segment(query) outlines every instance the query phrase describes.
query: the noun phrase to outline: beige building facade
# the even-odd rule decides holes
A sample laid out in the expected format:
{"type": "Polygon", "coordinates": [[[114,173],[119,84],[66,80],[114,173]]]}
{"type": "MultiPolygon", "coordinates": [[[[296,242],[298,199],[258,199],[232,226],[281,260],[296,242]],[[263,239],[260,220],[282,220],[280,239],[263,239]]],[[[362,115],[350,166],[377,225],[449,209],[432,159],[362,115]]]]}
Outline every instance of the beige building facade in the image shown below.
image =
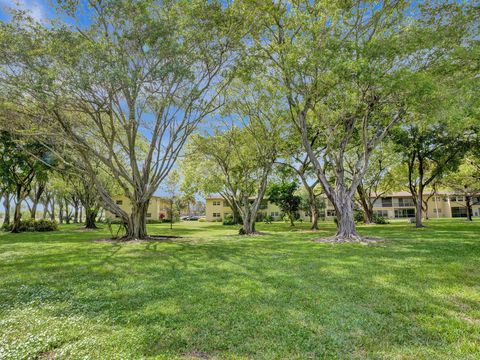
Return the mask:
{"type": "MultiPolygon", "coordinates": [[[[226,217],[224,216],[233,215],[232,211],[225,200],[221,197],[210,197],[206,199],[205,205],[206,217],[206,221],[221,221],[226,217]]],[[[282,219],[283,215],[281,211],[278,206],[272,203],[265,198],[260,205],[257,217],[259,220],[267,216],[271,216],[275,221],[282,219]]],[[[310,217],[302,211],[299,212],[301,220],[308,221],[310,217]]]]}
{"type": "MultiPolygon", "coordinates": [[[[407,192],[397,192],[391,194],[385,195],[375,201],[373,209],[374,213],[388,219],[395,219],[414,218],[416,211],[412,195],[407,192]]],[[[467,213],[465,196],[448,193],[439,193],[429,198],[427,214],[428,218],[441,218],[466,217],[467,213]]],[[[206,200],[206,221],[219,221],[223,220],[225,216],[232,214],[232,211],[226,202],[222,197],[208,197],[206,200]]],[[[283,215],[280,209],[274,204],[265,199],[262,203],[259,210],[260,218],[269,215],[275,220],[281,220],[283,215]]],[[[473,217],[480,217],[480,196],[471,198],[473,217]]],[[[325,199],[326,203],[323,216],[328,219],[333,219],[335,216],[335,211],[333,205],[325,199]]],[[[309,221],[309,216],[304,212],[300,212],[301,219],[305,221],[309,221]]],[[[425,194],[426,198],[430,194],[425,194]]]]}
{"type": "MultiPolygon", "coordinates": [[[[170,206],[169,200],[161,197],[153,196],[149,202],[149,206],[147,212],[147,220],[159,220],[168,218],[168,213],[170,206]]],[[[123,210],[129,214],[131,213],[132,206],[130,200],[125,196],[115,196],[114,199],[115,203],[123,210]]],[[[119,217],[114,214],[106,210],[105,216],[108,218],[114,218],[119,217]]]]}

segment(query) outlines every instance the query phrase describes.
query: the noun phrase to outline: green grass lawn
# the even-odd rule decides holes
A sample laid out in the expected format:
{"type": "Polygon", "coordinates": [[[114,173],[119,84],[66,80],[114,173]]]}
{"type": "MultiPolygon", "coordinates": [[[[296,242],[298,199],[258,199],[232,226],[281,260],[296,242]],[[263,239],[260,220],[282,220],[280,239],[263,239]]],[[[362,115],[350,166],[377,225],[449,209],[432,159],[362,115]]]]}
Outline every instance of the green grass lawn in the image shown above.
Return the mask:
{"type": "Polygon", "coordinates": [[[334,234],[334,223],[321,223],[322,231],[315,233],[307,231],[308,223],[292,228],[282,223],[257,226],[266,236],[236,237],[237,229],[219,224],[191,222],[175,224],[173,232],[165,225],[151,225],[150,234],[181,235],[181,239],[158,243],[134,243],[126,244],[96,243],[91,240],[107,236],[106,229],[93,232],[80,230],[78,225],[66,226],[54,233],[0,234],[0,359],[100,358],[105,359],[175,358],[282,359],[329,358],[352,359],[480,359],[480,222],[469,223],[459,220],[429,221],[426,228],[418,230],[403,221],[381,226],[360,226],[361,234],[384,238],[388,241],[367,246],[358,244],[320,244],[309,240],[334,234]]]}

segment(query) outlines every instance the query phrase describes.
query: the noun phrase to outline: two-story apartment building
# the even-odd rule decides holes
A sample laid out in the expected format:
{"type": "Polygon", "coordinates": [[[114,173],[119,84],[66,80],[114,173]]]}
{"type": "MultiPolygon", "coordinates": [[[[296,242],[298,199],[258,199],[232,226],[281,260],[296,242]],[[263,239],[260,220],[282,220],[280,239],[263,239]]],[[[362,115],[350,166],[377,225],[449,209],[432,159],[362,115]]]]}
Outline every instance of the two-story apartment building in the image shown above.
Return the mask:
{"type": "MultiPolygon", "coordinates": [[[[224,216],[233,215],[232,211],[228,204],[222,197],[219,196],[207,197],[205,206],[206,212],[206,221],[220,221],[226,217],[224,216]]],[[[261,203],[259,209],[257,218],[262,218],[266,216],[271,216],[275,220],[280,220],[282,216],[282,213],[278,206],[272,203],[265,198],[261,203]]],[[[299,213],[302,220],[307,221],[309,220],[309,216],[305,212],[301,211],[299,213]]]]}
{"type": "MultiPolygon", "coordinates": [[[[396,192],[391,194],[385,195],[375,201],[373,209],[374,213],[386,218],[391,219],[414,218],[416,211],[412,196],[409,192],[396,192]]],[[[428,201],[428,209],[427,214],[428,218],[440,218],[467,217],[467,212],[466,205],[464,196],[443,192],[430,197],[428,201]]],[[[220,221],[227,215],[232,213],[232,211],[224,199],[220,197],[210,197],[206,199],[206,221],[220,221]]],[[[279,220],[282,216],[281,210],[274,204],[265,199],[262,204],[259,212],[261,216],[268,215],[272,216],[274,220],[279,220]]],[[[326,203],[324,217],[332,220],[335,216],[335,211],[333,205],[325,198],[326,203]]],[[[480,217],[480,196],[472,199],[473,216],[480,217]]],[[[308,221],[310,217],[305,213],[300,211],[300,215],[303,220],[308,221]]],[[[428,197],[428,193],[424,196],[428,197]]]]}
{"type": "MultiPolygon", "coordinates": [[[[153,196],[149,202],[149,206],[147,212],[147,219],[157,220],[164,219],[168,218],[168,212],[170,208],[170,201],[165,198],[153,196]]],[[[132,208],[130,200],[125,196],[115,196],[114,199],[116,203],[121,209],[130,214],[132,208]]],[[[106,210],[105,216],[112,218],[118,217],[116,215],[106,210]]]]}
{"type": "MultiPolygon", "coordinates": [[[[440,192],[432,196],[426,193],[424,199],[427,199],[428,208],[425,215],[429,218],[440,218],[467,217],[467,212],[466,205],[464,196],[445,192],[440,192]]],[[[373,211],[380,216],[391,219],[411,218],[415,217],[416,211],[413,198],[409,192],[396,192],[391,194],[385,195],[375,201],[373,211]]],[[[480,197],[476,197],[472,199],[473,216],[480,216],[480,197]]]]}

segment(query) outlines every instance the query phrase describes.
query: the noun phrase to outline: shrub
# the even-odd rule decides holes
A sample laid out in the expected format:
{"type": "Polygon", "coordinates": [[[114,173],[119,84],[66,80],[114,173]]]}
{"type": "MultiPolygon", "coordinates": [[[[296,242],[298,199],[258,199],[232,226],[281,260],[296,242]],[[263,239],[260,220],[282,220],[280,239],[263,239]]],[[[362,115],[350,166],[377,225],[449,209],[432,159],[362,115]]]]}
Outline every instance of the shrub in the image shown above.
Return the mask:
{"type": "Polygon", "coordinates": [[[389,223],[388,220],[383,217],[379,215],[374,213],[373,216],[373,222],[376,224],[387,224],[389,223]]]}
{"type": "Polygon", "coordinates": [[[56,221],[49,220],[45,219],[40,219],[42,220],[34,221],[34,227],[35,231],[41,232],[52,231],[57,231],[58,229],[58,225],[56,221]]]}
{"type": "Polygon", "coordinates": [[[151,219],[147,219],[147,224],[160,224],[167,221],[164,220],[152,219],[151,219]]]}
{"type": "Polygon", "coordinates": [[[364,216],[364,212],[360,210],[354,210],[354,221],[359,223],[364,222],[365,217],[364,216]]]}
{"type": "Polygon", "coordinates": [[[264,217],[264,220],[265,224],[269,224],[272,223],[273,219],[273,217],[269,215],[268,215],[264,217]]]}
{"type": "MultiPolygon", "coordinates": [[[[21,220],[18,229],[19,232],[39,232],[58,231],[58,225],[56,221],[49,220],[45,219],[37,220],[31,219],[26,220],[21,220]]],[[[4,224],[1,228],[5,231],[12,231],[12,224],[4,224]]]]}
{"type": "Polygon", "coordinates": [[[235,225],[235,221],[234,220],[233,215],[229,214],[225,216],[223,220],[223,225],[235,225]]]}
{"type": "Polygon", "coordinates": [[[201,218],[197,221],[202,222],[206,222],[206,219],[205,218],[201,218]]]}

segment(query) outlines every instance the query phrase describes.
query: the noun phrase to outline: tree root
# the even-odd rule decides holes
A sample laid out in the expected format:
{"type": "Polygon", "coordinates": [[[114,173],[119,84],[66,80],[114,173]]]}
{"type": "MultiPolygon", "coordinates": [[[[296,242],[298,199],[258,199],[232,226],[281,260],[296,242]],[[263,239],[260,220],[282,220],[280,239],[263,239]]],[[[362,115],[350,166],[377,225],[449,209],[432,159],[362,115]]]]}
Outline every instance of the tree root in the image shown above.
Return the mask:
{"type": "Polygon", "coordinates": [[[171,240],[182,238],[179,236],[168,236],[170,235],[161,236],[151,235],[153,236],[148,236],[141,238],[136,238],[124,236],[122,237],[97,239],[93,241],[95,242],[106,243],[135,243],[152,242],[156,242],[173,241],[171,240]]]}
{"type": "Polygon", "coordinates": [[[363,244],[374,243],[383,241],[384,240],[379,238],[365,237],[361,236],[357,234],[353,234],[345,235],[338,234],[332,237],[327,237],[314,239],[315,242],[324,243],[356,243],[363,244]]]}

